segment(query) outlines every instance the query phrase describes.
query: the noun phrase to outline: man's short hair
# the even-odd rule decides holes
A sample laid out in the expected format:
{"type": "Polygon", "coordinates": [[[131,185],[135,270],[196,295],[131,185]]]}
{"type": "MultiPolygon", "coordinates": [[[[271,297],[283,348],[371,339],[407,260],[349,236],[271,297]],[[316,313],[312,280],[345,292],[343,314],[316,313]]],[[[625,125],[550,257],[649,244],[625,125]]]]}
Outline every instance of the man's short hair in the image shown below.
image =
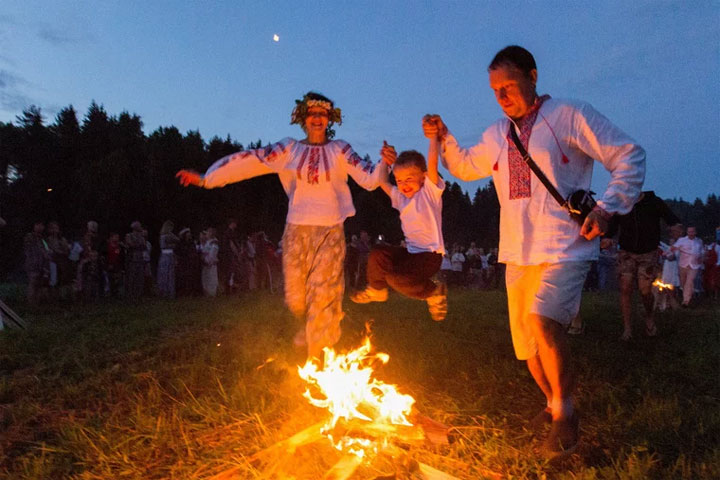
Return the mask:
{"type": "Polygon", "coordinates": [[[488,71],[494,70],[502,66],[508,66],[516,68],[529,77],[531,71],[537,69],[536,63],[532,54],[524,48],[516,45],[512,45],[504,48],[497,53],[491,62],[488,68],[488,71]]]}
{"type": "Polygon", "coordinates": [[[396,160],[394,165],[397,167],[414,166],[418,167],[421,171],[425,172],[427,171],[426,160],[422,154],[414,150],[408,150],[400,153],[396,160]]]}

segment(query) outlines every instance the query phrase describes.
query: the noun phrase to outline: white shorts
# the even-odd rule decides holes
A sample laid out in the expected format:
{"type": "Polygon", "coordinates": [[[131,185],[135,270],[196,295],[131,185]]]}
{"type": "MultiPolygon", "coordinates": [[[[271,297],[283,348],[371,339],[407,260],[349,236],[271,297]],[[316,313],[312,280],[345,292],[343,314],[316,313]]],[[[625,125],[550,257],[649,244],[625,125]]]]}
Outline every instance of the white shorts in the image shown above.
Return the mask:
{"type": "Polygon", "coordinates": [[[506,279],[510,328],[516,356],[519,360],[526,360],[537,355],[537,345],[529,319],[531,314],[541,315],[568,326],[579,311],[583,286],[590,267],[590,261],[578,261],[525,266],[507,264],[506,279]]]}

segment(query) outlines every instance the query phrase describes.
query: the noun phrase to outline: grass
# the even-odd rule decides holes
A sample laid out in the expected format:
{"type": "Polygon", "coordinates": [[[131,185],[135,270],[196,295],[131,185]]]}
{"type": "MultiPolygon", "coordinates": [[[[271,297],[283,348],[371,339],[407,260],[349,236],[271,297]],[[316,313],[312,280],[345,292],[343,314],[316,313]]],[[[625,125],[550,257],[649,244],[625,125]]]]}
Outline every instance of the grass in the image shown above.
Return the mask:
{"type": "MultiPolygon", "coordinates": [[[[0,477],[16,479],[196,479],[228,472],[228,478],[259,478],[263,466],[249,463],[249,456],[324,418],[300,396],[304,387],[293,369],[304,357],[290,345],[297,326],[277,295],[255,294],[215,299],[149,300],[137,305],[114,303],[18,311],[32,324],[31,330],[0,332],[0,477]]],[[[655,339],[639,338],[626,346],[617,340],[621,332],[618,299],[614,294],[586,294],[583,304],[586,334],[571,340],[578,380],[577,401],[581,416],[582,443],[578,453],[560,465],[551,465],[533,455],[543,433],[530,431],[527,420],[542,407],[542,397],[522,363],[514,359],[507,324],[505,298],[500,292],[451,291],[450,312],[445,323],[432,323],[423,303],[393,296],[388,303],[359,306],[347,302],[341,349],[358,346],[366,321],[373,321],[374,346],[390,354],[390,361],[377,375],[415,397],[419,411],[454,428],[449,447],[411,449],[406,455],[461,478],[554,478],[571,479],[720,478],[720,352],[719,307],[710,305],[659,315],[660,335],[655,339]]],[[[319,478],[339,457],[321,443],[299,449],[286,466],[296,478],[319,478]]],[[[401,467],[385,457],[359,470],[355,478],[373,478],[401,467]]]]}

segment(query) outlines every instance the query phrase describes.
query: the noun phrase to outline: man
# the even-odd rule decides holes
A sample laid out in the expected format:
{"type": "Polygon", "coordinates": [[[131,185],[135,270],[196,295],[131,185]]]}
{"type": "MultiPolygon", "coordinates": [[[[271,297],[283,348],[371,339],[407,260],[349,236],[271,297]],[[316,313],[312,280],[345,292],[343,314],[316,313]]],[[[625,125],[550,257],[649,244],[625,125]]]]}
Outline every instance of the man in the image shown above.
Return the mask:
{"type": "Polygon", "coordinates": [[[632,296],[636,282],[645,311],[645,334],[653,338],[657,333],[657,328],[653,317],[654,303],[652,284],[659,275],[659,248],[661,234],[660,221],[664,220],[667,225],[679,227],[680,221],[663,200],[656,196],[653,191],[645,191],[629,213],[625,215],[616,215],[611,221],[608,236],[612,237],[619,228],[619,248],[618,262],[620,285],[620,299],[624,328],[621,341],[629,341],[632,337],[632,296]]]}
{"type": "Polygon", "coordinates": [[[682,306],[686,308],[690,306],[694,291],[695,280],[699,271],[703,265],[703,244],[702,240],[696,237],[696,228],[693,226],[688,226],[686,236],[678,239],[671,249],[677,254],[681,289],[683,293],[683,299],[682,306]]]}
{"type": "Polygon", "coordinates": [[[572,395],[574,380],[570,367],[570,354],[565,330],[579,310],[582,288],[591,261],[597,258],[598,244],[595,238],[606,231],[610,215],[628,213],[640,194],[645,172],[645,151],[587,103],[552,99],[548,96],[538,96],[536,89],[538,74],[533,55],[522,47],[511,46],[499,51],[489,66],[489,82],[498,103],[506,116],[485,131],[479,144],[468,149],[461,148],[438,115],[427,115],[422,122],[425,136],[441,138],[444,164],[454,176],[467,181],[492,175],[501,207],[499,261],[507,264],[506,278],[511,332],[517,358],[526,361],[534,380],[546,396],[547,406],[534,420],[552,421],[552,428],[541,450],[550,459],[571,454],[578,444],[578,417],[574,410],[572,395]],[[568,216],[568,212],[558,204],[524,162],[510,135],[510,126],[517,125],[520,140],[543,172],[565,197],[579,189],[589,189],[594,158],[602,164],[613,176],[605,193],[581,226],[568,216]]]}
{"type": "Polygon", "coordinates": [[[24,240],[25,271],[27,276],[28,283],[27,290],[27,297],[28,301],[31,305],[35,305],[39,302],[44,290],[48,283],[49,277],[50,250],[46,242],[44,236],[45,226],[43,222],[38,221],[33,224],[33,230],[25,235],[24,240]]]}

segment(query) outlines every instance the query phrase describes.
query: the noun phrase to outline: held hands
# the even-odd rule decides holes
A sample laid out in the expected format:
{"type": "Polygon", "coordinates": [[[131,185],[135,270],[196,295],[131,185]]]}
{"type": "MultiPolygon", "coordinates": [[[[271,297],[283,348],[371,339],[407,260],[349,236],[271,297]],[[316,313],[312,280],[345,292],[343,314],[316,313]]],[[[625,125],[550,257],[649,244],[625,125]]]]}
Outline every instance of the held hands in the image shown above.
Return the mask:
{"type": "Polygon", "coordinates": [[[388,166],[392,166],[397,158],[397,153],[394,146],[390,145],[384,140],[380,153],[382,161],[388,165],[388,166]]]}
{"type": "Polygon", "coordinates": [[[608,229],[608,217],[598,210],[593,210],[587,216],[581,228],[580,234],[587,240],[591,240],[605,233],[608,229]]]}
{"type": "Polygon", "coordinates": [[[422,120],[423,133],[427,138],[441,140],[449,131],[439,115],[435,114],[426,114],[422,120]]]}
{"type": "Polygon", "coordinates": [[[191,170],[181,170],[174,176],[179,179],[179,183],[183,186],[186,187],[190,185],[201,187],[204,185],[204,180],[201,174],[195,171],[191,170]]]}

